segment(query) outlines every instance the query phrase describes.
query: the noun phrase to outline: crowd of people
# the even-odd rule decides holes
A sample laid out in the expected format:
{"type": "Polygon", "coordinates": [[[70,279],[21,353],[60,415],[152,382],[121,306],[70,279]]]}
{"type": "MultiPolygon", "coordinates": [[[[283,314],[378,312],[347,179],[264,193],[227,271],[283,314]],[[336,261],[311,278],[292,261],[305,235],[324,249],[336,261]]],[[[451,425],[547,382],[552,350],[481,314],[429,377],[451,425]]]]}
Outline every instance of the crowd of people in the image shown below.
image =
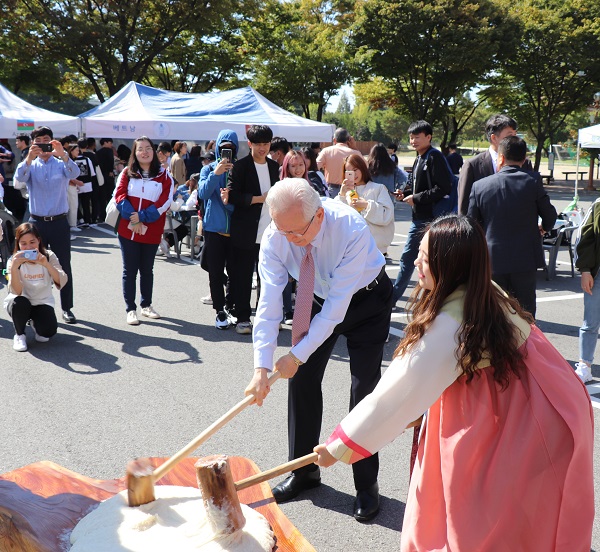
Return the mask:
{"type": "MultiPolygon", "coordinates": [[[[373,519],[380,510],[377,451],[409,427],[419,428],[402,541],[402,550],[456,549],[460,550],[505,549],[589,550],[594,513],[592,456],[593,418],[589,397],[582,383],[589,380],[600,320],[594,280],[598,272],[598,201],[580,229],[578,266],[586,296],[579,363],[574,371],[535,326],[535,272],[544,264],[540,234],[553,228],[558,213],[526,159],[527,148],[512,118],[498,114],[486,123],[490,149],[465,163],[454,147],[448,158],[432,146],[433,129],[427,121],[414,121],[407,132],[417,156],[409,172],[398,166],[395,145],[376,144],[365,159],[347,129],[336,129],[332,146],[297,148],[264,125],[252,125],[245,130],[249,154],[240,157],[240,139],[234,130],[222,129],[203,157],[201,147],[181,141],[155,143],[145,135],[136,139],[130,150],[114,150],[112,140],[104,137],[94,153],[95,139],[55,139],[49,127],[35,128],[13,179],[28,191],[28,220],[17,227],[13,254],[8,263],[9,293],[4,303],[15,327],[14,350],[27,351],[26,326],[30,323],[36,341],[46,342],[58,331],[52,288],[59,289],[63,322],[75,324],[70,244],[77,227],[103,222],[107,204],[113,199],[120,216],[116,229],[123,262],[122,287],[127,324],[138,325],[137,304],[138,274],[142,317],[161,318],[153,305],[154,262],[159,249],[170,250],[165,234],[166,216],[175,216],[184,230],[190,213],[198,213],[203,239],[200,266],[208,272],[210,296],[202,299],[215,310],[215,328],[252,336],[255,371],[245,391],[261,405],[270,392],[268,376],[274,369],[289,381],[288,424],[289,460],[317,451],[318,461],[295,471],[272,490],[276,500],[283,503],[320,484],[320,469],[340,460],[352,465],[356,494],[352,514],[360,523],[373,519]],[[323,406],[321,383],[338,336],[346,336],[351,380],[350,412],[325,443],[319,444],[323,406]],[[392,311],[407,288],[416,267],[419,278],[406,307],[412,316],[389,369],[382,378],[381,367],[392,311]],[[387,251],[393,239],[395,202],[411,207],[412,221],[394,284],[386,274],[387,251]],[[291,323],[292,347],[286,355],[274,358],[280,328],[291,323]],[[256,272],[257,301],[254,318],[250,301],[256,272]],[[523,512],[524,520],[515,522],[515,511],[523,512]]],[[[183,231],[167,237],[181,240],[183,231]]]]}

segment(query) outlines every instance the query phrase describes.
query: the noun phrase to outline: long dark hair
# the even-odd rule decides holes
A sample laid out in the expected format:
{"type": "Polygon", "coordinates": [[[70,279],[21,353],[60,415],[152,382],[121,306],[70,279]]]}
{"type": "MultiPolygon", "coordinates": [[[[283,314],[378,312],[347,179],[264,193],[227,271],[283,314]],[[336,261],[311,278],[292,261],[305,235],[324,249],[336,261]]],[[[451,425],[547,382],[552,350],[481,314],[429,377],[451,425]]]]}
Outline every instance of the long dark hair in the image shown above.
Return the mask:
{"type": "Polygon", "coordinates": [[[36,226],[29,222],[25,222],[18,226],[15,231],[15,242],[14,247],[13,254],[16,254],[20,249],[19,242],[22,237],[30,233],[34,235],[39,241],[38,251],[44,255],[49,258],[48,252],[44,244],[41,236],[36,226]]]}
{"type": "Polygon", "coordinates": [[[492,283],[491,265],[484,233],[479,225],[468,217],[453,214],[438,218],[429,225],[429,266],[434,282],[433,290],[426,290],[417,285],[410,300],[411,320],[405,331],[405,337],[398,346],[395,355],[408,353],[422,337],[438,315],[447,297],[461,285],[465,288],[463,319],[456,337],[459,344],[455,353],[456,358],[468,382],[472,379],[482,358],[488,358],[494,370],[494,378],[504,390],[512,377],[519,377],[522,371],[524,354],[519,348],[520,341],[515,328],[508,319],[507,312],[515,312],[529,323],[534,323],[533,318],[520,307],[517,301],[504,295],[502,291],[492,283]]]}
{"type": "Polygon", "coordinates": [[[397,166],[391,158],[386,148],[382,143],[378,143],[377,145],[373,146],[368,156],[367,161],[370,175],[374,178],[379,175],[386,175],[393,174],[397,166]]]}
{"type": "Polygon", "coordinates": [[[153,142],[147,137],[143,136],[134,140],[128,162],[127,171],[129,178],[135,178],[140,176],[142,171],[136,156],[136,150],[137,144],[143,141],[147,141],[151,146],[153,150],[153,157],[150,164],[149,173],[150,179],[156,176],[160,173],[161,166],[156,153],[156,149],[153,142]]]}
{"type": "Polygon", "coordinates": [[[317,158],[316,154],[312,148],[305,147],[300,150],[304,156],[307,161],[307,171],[318,171],[317,158]]]}

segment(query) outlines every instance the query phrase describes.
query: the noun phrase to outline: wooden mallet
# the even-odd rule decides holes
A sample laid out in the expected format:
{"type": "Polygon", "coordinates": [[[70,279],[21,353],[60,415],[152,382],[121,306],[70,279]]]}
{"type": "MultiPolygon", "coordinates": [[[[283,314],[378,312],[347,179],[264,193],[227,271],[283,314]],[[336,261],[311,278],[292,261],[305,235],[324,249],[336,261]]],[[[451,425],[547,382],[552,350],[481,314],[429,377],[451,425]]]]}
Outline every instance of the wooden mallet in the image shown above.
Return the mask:
{"type": "Polygon", "coordinates": [[[198,486],[202,496],[208,522],[216,535],[233,533],[243,528],[246,522],[237,493],[240,490],[265,481],[314,462],[317,458],[317,453],[312,453],[303,457],[250,477],[234,484],[227,456],[217,455],[201,458],[195,463],[198,486]]]}
{"type": "MultiPolygon", "coordinates": [[[[189,455],[244,409],[255,402],[255,395],[249,395],[241,401],[170,458],[154,470],[148,459],[140,458],[128,462],[126,476],[128,492],[128,503],[130,507],[140,506],[155,500],[154,489],[154,484],[164,476],[182,460],[189,455]]],[[[281,377],[280,372],[274,371],[268,380],[269,387],[281,377]]]]}

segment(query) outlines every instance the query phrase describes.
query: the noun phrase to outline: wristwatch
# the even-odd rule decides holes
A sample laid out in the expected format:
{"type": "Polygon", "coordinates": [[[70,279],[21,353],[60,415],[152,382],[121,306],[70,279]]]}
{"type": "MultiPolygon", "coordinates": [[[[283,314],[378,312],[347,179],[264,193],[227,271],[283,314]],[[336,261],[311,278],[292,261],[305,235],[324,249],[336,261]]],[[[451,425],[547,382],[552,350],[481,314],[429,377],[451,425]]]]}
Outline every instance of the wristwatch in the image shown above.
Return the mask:
{"type": "Polygon", "coordinates": [[[299,359],[290,351],[289,350],[288,354],[292,359],[298,367],[305,363],[303,362],[299,359]]]}

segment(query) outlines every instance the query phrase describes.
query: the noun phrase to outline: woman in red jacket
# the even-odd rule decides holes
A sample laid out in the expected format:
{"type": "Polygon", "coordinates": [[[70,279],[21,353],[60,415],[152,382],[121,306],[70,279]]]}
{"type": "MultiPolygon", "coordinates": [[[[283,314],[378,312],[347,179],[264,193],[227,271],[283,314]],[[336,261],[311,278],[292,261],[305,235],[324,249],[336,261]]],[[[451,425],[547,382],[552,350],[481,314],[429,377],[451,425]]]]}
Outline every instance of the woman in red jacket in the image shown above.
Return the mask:
{"type": "Polygon", "coordinates": [[[153,268],[155,256],[164,231],[166,213],[170,206],[174,182],[170,174],[162,168],[156,154],[152,141],[146,137],[140,137],[134,141],[127,169],[120,174],[115,195],[115,199],[121,218],[117,229],[123,260],[123,292],[127,313],[127,324],[138,325],[135,299],[137,274],[140,273],[141,315],[151,318],[161,318],[152,306],[153,276],[153,268]]]}

